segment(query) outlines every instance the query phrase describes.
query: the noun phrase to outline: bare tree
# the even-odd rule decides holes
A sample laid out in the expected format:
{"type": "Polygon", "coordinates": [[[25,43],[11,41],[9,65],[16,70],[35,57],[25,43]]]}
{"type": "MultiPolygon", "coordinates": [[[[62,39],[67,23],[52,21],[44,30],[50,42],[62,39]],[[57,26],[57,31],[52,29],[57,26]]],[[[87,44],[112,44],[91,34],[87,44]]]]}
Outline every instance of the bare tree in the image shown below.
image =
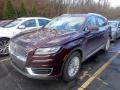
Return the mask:
{"type": "MultiPolygon", "coordinates": [[[[108,18],[114,19],[112,18],[118,18],[120,16],[119,11],[120,13],[120,8],[114,8],[110,7],[110,5],[108,1],[109,0],[98,0],[98,2],[95,2],[95,0],[30,0],[32,1],[28,0],[24,0],[26,2],[25,4],[27,12],[31,12],[33,6],[35,6],[38,14],[38,16],[53,17],[58,16],[64,13],[87,13],[91,12],[94,13],[98,13],[102,14],[108,18]]],[[[17,11],[19,10],[20,6],[20,4],[21,0],[11,0],[13,4],[13,5],[17,11]]],[[[3,10],[4,0],[0,0],[0,16],[1,16],[3,11],[1,10],[3,10]]]]}

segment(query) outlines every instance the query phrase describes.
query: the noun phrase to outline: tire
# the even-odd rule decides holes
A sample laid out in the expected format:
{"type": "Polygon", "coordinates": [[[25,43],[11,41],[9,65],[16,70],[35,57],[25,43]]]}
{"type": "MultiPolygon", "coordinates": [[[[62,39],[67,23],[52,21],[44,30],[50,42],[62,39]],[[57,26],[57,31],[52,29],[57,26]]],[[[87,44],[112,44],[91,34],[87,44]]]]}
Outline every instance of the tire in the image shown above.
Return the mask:
{"type": "Polygon", "coordinates": [[[70,55],[68,57],[65,63],[63,70],[63,75],[62,76],[63,80],[68,82],[74,80],[72,79],[76,79],[79,75],[81,64],[81,56],[79,52],[75,52],[70,55]]]}
{"type": "Polygon", "coordinates": [[[113,42],[113,44],[116,40],[115,36],[114,38],[112,38],[111,42],[113,42]]]}
{"type": "Polygon", "coordinates": [[[5,56],[9,54],[8,45],[9,47],[9,39],[5,38],[0,38],[0,56],[5,56]]]}
{"type": "Polygon", "coordinates": [[[112,42],[115,42],[117,38],[116,35],[112,38],[112,42]]]}
{"type": "Polygon", "coordinates": [[[104,50],[105,52],[109,50],[110,44],[110,39],[109,37],[105,45],[104,50]]]}

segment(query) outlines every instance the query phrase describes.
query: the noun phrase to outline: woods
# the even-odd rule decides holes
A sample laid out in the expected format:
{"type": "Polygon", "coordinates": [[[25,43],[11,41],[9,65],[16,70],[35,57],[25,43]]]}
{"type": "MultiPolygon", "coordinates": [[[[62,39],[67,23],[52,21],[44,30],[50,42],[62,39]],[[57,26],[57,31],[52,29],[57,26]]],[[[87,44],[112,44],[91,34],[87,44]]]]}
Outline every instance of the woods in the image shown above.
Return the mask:
{"type": "Polygon", "coordinates": [[[29,16],[39,16],[50,17],[50,18],[60,15],[64,13],[90,13],[88,12],[95,13],[99,13],[109,18],[109,19],[113,19],[120,18],[120,7],[114,8],[111,7],[108,1],[109,0],[100,0],[97,2],[94,1],[96,0],[0,0],[0,19],[13,19],[18,17],[29,16]]]}

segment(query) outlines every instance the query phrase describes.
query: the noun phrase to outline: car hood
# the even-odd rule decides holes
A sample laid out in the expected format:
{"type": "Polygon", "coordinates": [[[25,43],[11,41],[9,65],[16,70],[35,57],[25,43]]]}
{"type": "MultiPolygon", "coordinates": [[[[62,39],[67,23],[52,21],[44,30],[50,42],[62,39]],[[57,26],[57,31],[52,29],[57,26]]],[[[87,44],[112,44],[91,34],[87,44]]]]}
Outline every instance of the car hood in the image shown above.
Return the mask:
{"type": "Polygon", "coordinates": [[[6,28],[0,27],[0,37],[4,37],[8,36],[8,37],[12,35],[13,33],[14,28],[6,28]]]}
{"type": "Polygon", "coordinates": [[[1,34],[5,32],[5,33],[9,33],[9,31],[13,31],[15,29],[13,28],[8,28],[0,27],[0,32],[1,34]]]}
{"type": "Polygon", "coordinates": [[[8,30],[12,28],[8,28],[0,27],[0,31],[8,30]]]}
{"type": "Polygon", "coordinates": [[[55,30],[41,29],[42,30],[38,30],[26,33],[16,36],[13,38],[16,43],[20,43],[19,42],[26,44],[26,43],[33,46],[38,47],[46,47],[50,46],[48,47],[52,46],[56,46],[67,43],[68,42],[76,38],[77,36],[78,38],[78,34],[75,32],[70,32],[62,30],[61,31],[59,30],[55,30]]]}

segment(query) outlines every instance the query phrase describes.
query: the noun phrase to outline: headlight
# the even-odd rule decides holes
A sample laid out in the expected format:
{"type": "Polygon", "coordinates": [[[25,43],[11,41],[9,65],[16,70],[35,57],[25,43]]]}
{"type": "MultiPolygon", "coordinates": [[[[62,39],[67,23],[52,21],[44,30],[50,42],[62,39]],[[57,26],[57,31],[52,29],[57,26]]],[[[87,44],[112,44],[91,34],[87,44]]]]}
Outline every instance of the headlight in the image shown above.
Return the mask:
{"type": "Polygon", "coordinates": [[[47,48],[40,48],[35,51],[35,55],[42,55],[51,54],[55,53],[60,50],[61,47],[59,46],[55,47],[51,47],[47,48]]]}

